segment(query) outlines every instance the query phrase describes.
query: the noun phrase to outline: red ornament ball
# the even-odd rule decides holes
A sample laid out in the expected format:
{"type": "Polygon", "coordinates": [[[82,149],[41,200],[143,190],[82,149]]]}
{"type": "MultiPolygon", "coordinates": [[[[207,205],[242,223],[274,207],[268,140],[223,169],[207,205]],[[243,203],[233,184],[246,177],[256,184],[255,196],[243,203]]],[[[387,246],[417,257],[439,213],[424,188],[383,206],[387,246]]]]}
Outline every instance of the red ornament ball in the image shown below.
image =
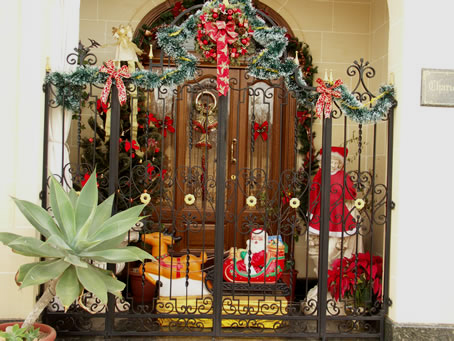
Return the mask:
{"type": "Polygon", "coordinates": [[[237,49],[236,48],[232,48],[231,52],[232,51],[234,53],[238,52],[237,51],[237,49]]]}
{"type": "Polygon", "coordinates": [[[247,38],[246,40],[245,38],[241,40],[241,42],[244,46],[245,45],[248,43],[247,38]]]}
{"type": "Polygon", "coordinates": [[[208,44],[208,41],[207,40],[203,40],[203,44],[206,45],[208,44]]]}
{"type": "Polygon", "coordinates": [[[218,14],[217,13],[213,13],[213,15],[212,15],[214,19],[218,18],[218,14]]]}
{"type": "Polygon", "coordinates": [[[89,138],[89,142],[92,143],[93,143],[94,139],[93,141],[93,138],[89,138]]]}
{"type": "Polygon", "coordinates": [[[226,18],[229,20],[232,20],[233,17],[230,15],[226,18]]]}
{"type": "Polygon", "coordinates": [[[244,24],[241,22],[239,22],[238,25],[240,27],[244,27],[244,24]]]}
{"type": "Polygon", "coordinates": [[[227,11],[228,15],[232,15],[234,13],[232,9],[230,9],[227,11]]]}

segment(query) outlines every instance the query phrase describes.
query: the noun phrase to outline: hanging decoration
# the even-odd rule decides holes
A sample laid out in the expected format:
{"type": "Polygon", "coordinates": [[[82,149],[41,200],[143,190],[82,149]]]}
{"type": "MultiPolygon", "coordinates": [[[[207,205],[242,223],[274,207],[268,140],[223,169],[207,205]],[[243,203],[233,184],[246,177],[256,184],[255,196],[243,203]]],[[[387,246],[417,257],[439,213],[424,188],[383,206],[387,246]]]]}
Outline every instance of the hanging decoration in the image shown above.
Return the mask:
{"type": "Polygon", "coordinates": [[[217,65],[217,89],[220,96],[226,96],[229,89],[229,65],[238,61],[239,57],[247,55],[253,30],[249,26],[248,20],[244,15],[240,7],[241,6],[222,3],[211,2],[208,6],[204,6],[202,13],[199,17],[197,35],[197,39],[196,49],[206,61],[216,61],[217,65]]]}
{"type": "MultiPolygon", "coordinates": [[[[218,60],[217,47],[225,37],[227,44],[219,47],[230,48],[228,61],[233,62],[242,55],[244,46],[249,48],[254,41],[265,48],[249,58],[248,63],[249,74],[257,79],[268,80],[283,77],[288,90],[295,91],[299,105],[309,105],[307,89],[302,89],[299,84],[305,85],[304,75],[308,72],[300,70],[300,61],[295,58],[282,59],[288,43],[285,27],[267,27],[263,19],[257,13],[250,0],[232,0],[232,5],[228,1],[213,0],[204,3],[203,8],[190,16],[179,26],[162,27],[156,35],[158,43],[165,54],[175,61],[176,68],[160,72],[154,72],[147,70],[139,70],[132,73],[128,81],[145,90],[166,86],[179,85],[195,77],[198,60],[184,48],[183,43],[189,39],[199,39],[198,31],[202,31],[202,45],[216,44],[216,53],[210,49],[209,58],[218,60]],[[216,13],[211,11],[209,18],[207,12],[214,8],[218,8],[217,18],[212,16],[216,13]],[[225,22],[218,25],[221,15],[228,15],[225,22]],[[205,13],[205,24],[212,23],[206,27],[200,23],[205,13]],[[203,44],[203,33],[207,36],[207,44],[203,44]],[[233,46],[240,43],[241,50],[233,46]],[[229,10],[232,10],[231,20],[229,20],[229,10]],[[245,22],[249,25],[246,31],[245,22]]],[[[112,80],[115,79],[117,87],[124,82],[115,70],[106,68],[110,73],[99,72],[99,67],[79,66],[72,74],[53,72],[48,74],[45,81],[57,87],[56,99],[58,104],[63,104],[66,108],[79,113],[83,87],[87,84],[106,83],[103,100],[106,104],[112,80]]],[[[395,102],[393,86],[387,84],[380,89],[381,95],[366,104],[361,104],[343,84],[336,89],[341,95],[337,101],[345,110],[345,114],[358,123],[376,122],[382,120],[395,102]],[[375,107],[369,107],[376,101],[375,107]]],[[[226,94],[229,79],[223,78],[218,86],[222,94],[226,94]]],[[[221,71],[221,77],[226,77],[225,72],[228,66],[221,62],[219,66],[221,71]]],[[[126,100],[122,96],[121,104],[126,100]]]]}
{"type": "Polygon", "coordinates": [[[122,78],[128,78],[131,76],[126,65],[122,66],[118,71],[115,68],[114,62],[112,60],[108,60],[104,65],[100,67],[99,71],[103,73],[107,73],[109,76],[107,80],[101,95],[101,102],[107,104],[112,84],[112,79],[115,79],[116,86],[118,90],[118,96],[120,105],[124,105],[127,99],[126,90],[124,83],[122,78]]]}
{"type": "Polygon", "coordinates": [[[260,124],[256,122],[254,124],[254,140],[258,140],[257,139],[260,135],[262,139],[266,142],[268,138],[268,129],[269,125],[268,121],[265,121],[261,124],[260,124]]]}
{"type": "Polygon", "coordinates": [[[164,116],[164,120],[160,120],[155,117],[154,114],[150,113],[149,116],[149,122],[152,122],[157,129],[161,132],[162,131],[164,137],[167,137],[167,131],[171,132],[169,133],[174,133],[175,129],[172,124],[173,124],[173,119],[168,115],[164,116]]]}
{"type": "Polygon", "coordinates": [[[342,83],[340,79],[334,82],[334,84],[330,87],[326,86],[325,82],[319,78],[315,81],[320,85],[317,88],[317,92],[320,94],[317,101],[315,108],[317,117],[321,119],[322,117],[329,118],[331,114],[333,98],[331,97],[340,98],[342,94],[334,89],[338,88],[342,83]]]}

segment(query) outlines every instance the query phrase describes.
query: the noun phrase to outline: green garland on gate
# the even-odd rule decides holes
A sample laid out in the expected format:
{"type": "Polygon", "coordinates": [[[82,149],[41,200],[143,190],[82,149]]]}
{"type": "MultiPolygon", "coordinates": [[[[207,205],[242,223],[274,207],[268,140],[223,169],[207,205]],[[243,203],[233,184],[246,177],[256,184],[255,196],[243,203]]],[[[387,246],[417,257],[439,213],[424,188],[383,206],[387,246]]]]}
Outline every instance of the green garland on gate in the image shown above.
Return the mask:
{"type": "MultiPolygon", "coordinates": [[[[284,77],[287,89],[295,92],[299,104],[309,106],[313,105],[308,100],[308,91],[301,88],[299,84],[306,85],[302,72],[293,58],[281,59],[288,43],[285,28],[277,27],[266,27],[264,20],[259,17],[250,0],[230,0],[230,7],[240,7],[248,19],[250,25],[253,29],[253,39],[264,48],[256,55],[250,58],[248,70],[249,74],[258,79],[268,80],[284,77]]],[[[128,81],[143,89],[151,89],[169,85],[179,85],[195,77],[198,59],[184,48],[183,44],[187,39],[194,38],[197,30],[197,19],[203,11],[199,10],[178,26],[170,26],[161,28],[157,34],[158,43],[167,55],[175,61],[177,68],[160,73],[144,70],[134,71],[128,81]]],[[[104,84],[108,78],[107,74],[99,72],[99,67],[80,66],[72,73],[51,72],[45,77],[45,83],[54,85],[57,89],[56,100],[58,104],[64,103],[64,107],[75,112],[80,112],[80,103],[83,90],[87,84],[104,84]]],[[[382,119],[395,102],[393,86],[389,85],[382,86],[379,91],[381,95],[372,100],[377,102],[373,108],[368,108],[367,105],[361,104],[345,86],[342,85],[336,89],[342,93],[341,99],[337,100],[348,117],[359,123],[376,122],[382,119]]],[[[220,4],[223,0],[215,0],[205,3],[204,7],[220,4]]]]}

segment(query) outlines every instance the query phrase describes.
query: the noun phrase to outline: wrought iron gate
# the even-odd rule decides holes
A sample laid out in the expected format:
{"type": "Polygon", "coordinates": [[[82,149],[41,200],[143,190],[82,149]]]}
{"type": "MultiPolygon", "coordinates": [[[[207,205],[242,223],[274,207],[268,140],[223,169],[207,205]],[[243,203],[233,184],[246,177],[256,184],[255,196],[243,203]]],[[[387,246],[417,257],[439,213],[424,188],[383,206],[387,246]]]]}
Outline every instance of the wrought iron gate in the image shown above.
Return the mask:
{"type": "MultiPolygon", "coordinates": [[[[78,189],[84,185],[85,177],[96,168],[101,199],[116,192],[117,211],[144,202],[146,218],[129,232],[128,241],[149,250],[159,261],[142,264],[125,264],[124,268],[109,266],[127,285],[123,301],[110,296],[107,308],[90,293],[86,293],[65,312],[56,299],[43,317],[62,335],[146,336],[151,335],[192,335],[246,337],[328,338],[333,337],[383,338],[385,314],[389,305],[388,290],[393,130],[393,114],[392,109],[384,121],[366,126],[354,123],[335,106],[331,118],[317,120],[313,114],[302,115],[292,92],[287,91],[282,79],[273,82],[253,80],[241,67],[232,71],[230,96],[217,96],[214,73],[208,68],[200,71],[196,80],[179,87],[145,90],[128,85],[128,105],[120,107],[116,87],[112,88],[110,107],[104,107],[99,102],[100,86],[93,84],[79,90],[83,110],[73,116],[70,135],[74,142],[69,154],[63,142],[57,156],[48,155],[49,141],[54,133],[46,130],[56,122],[61,122],[61,141],[65,141],[69,111],[56,103],[52,85],[46,85],[44,160],[43,174],[58,173],[65,184],[78,189]],[[309,137],[308,153],[301,155],[297,136],[303,133],[309,137]],[[338,172],[331,172],[332,154],[342,166],[338,172]],[[57,167],[49,170],[48,157],[53,157],[57,167]],[[320,165],[314,158],[322,147],[320,165]],[[331,225],[341,226],[333,235],[331,225]],[[304,270],[298,277],[294,267],[304,270]],[[300,123],[307,119],[311,123],[305,126],[300,123]]],[[[353,92],[361,102],[375,98],[365,86],[365,78],[372,78],[376,72],[362,60],[348,67],[347,74],[358,79],[353,92]]],[[[47,179],[44,175],[43,194],[47,192],[47,179]]],[[[300,91],[316,90],[303,86],[300,91]]],[[[65,103],[64,93],[58,103],[65,103]]],[[[42,206],[47,208],[46,196],[42,206]]]]}

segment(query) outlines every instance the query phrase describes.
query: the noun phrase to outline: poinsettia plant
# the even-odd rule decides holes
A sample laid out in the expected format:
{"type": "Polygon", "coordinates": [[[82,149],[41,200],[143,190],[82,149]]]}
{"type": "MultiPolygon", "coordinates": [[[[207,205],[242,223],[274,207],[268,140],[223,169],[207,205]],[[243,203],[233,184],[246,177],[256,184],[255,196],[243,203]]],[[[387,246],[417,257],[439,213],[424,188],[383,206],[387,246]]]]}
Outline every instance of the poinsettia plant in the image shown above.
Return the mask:
{"type": "Polygon", "coordinates": [[[372,256],[368,253],[362,253],[354,254],[350,257],[338,258],[334,260],[328,273],[328,289],[332,296],[337,300],[341,298],[353,298],[356,304],[362,306],[369,302],[376,300],[382,301],[382,267],[383,261],[381,256],[372,256]]]}

